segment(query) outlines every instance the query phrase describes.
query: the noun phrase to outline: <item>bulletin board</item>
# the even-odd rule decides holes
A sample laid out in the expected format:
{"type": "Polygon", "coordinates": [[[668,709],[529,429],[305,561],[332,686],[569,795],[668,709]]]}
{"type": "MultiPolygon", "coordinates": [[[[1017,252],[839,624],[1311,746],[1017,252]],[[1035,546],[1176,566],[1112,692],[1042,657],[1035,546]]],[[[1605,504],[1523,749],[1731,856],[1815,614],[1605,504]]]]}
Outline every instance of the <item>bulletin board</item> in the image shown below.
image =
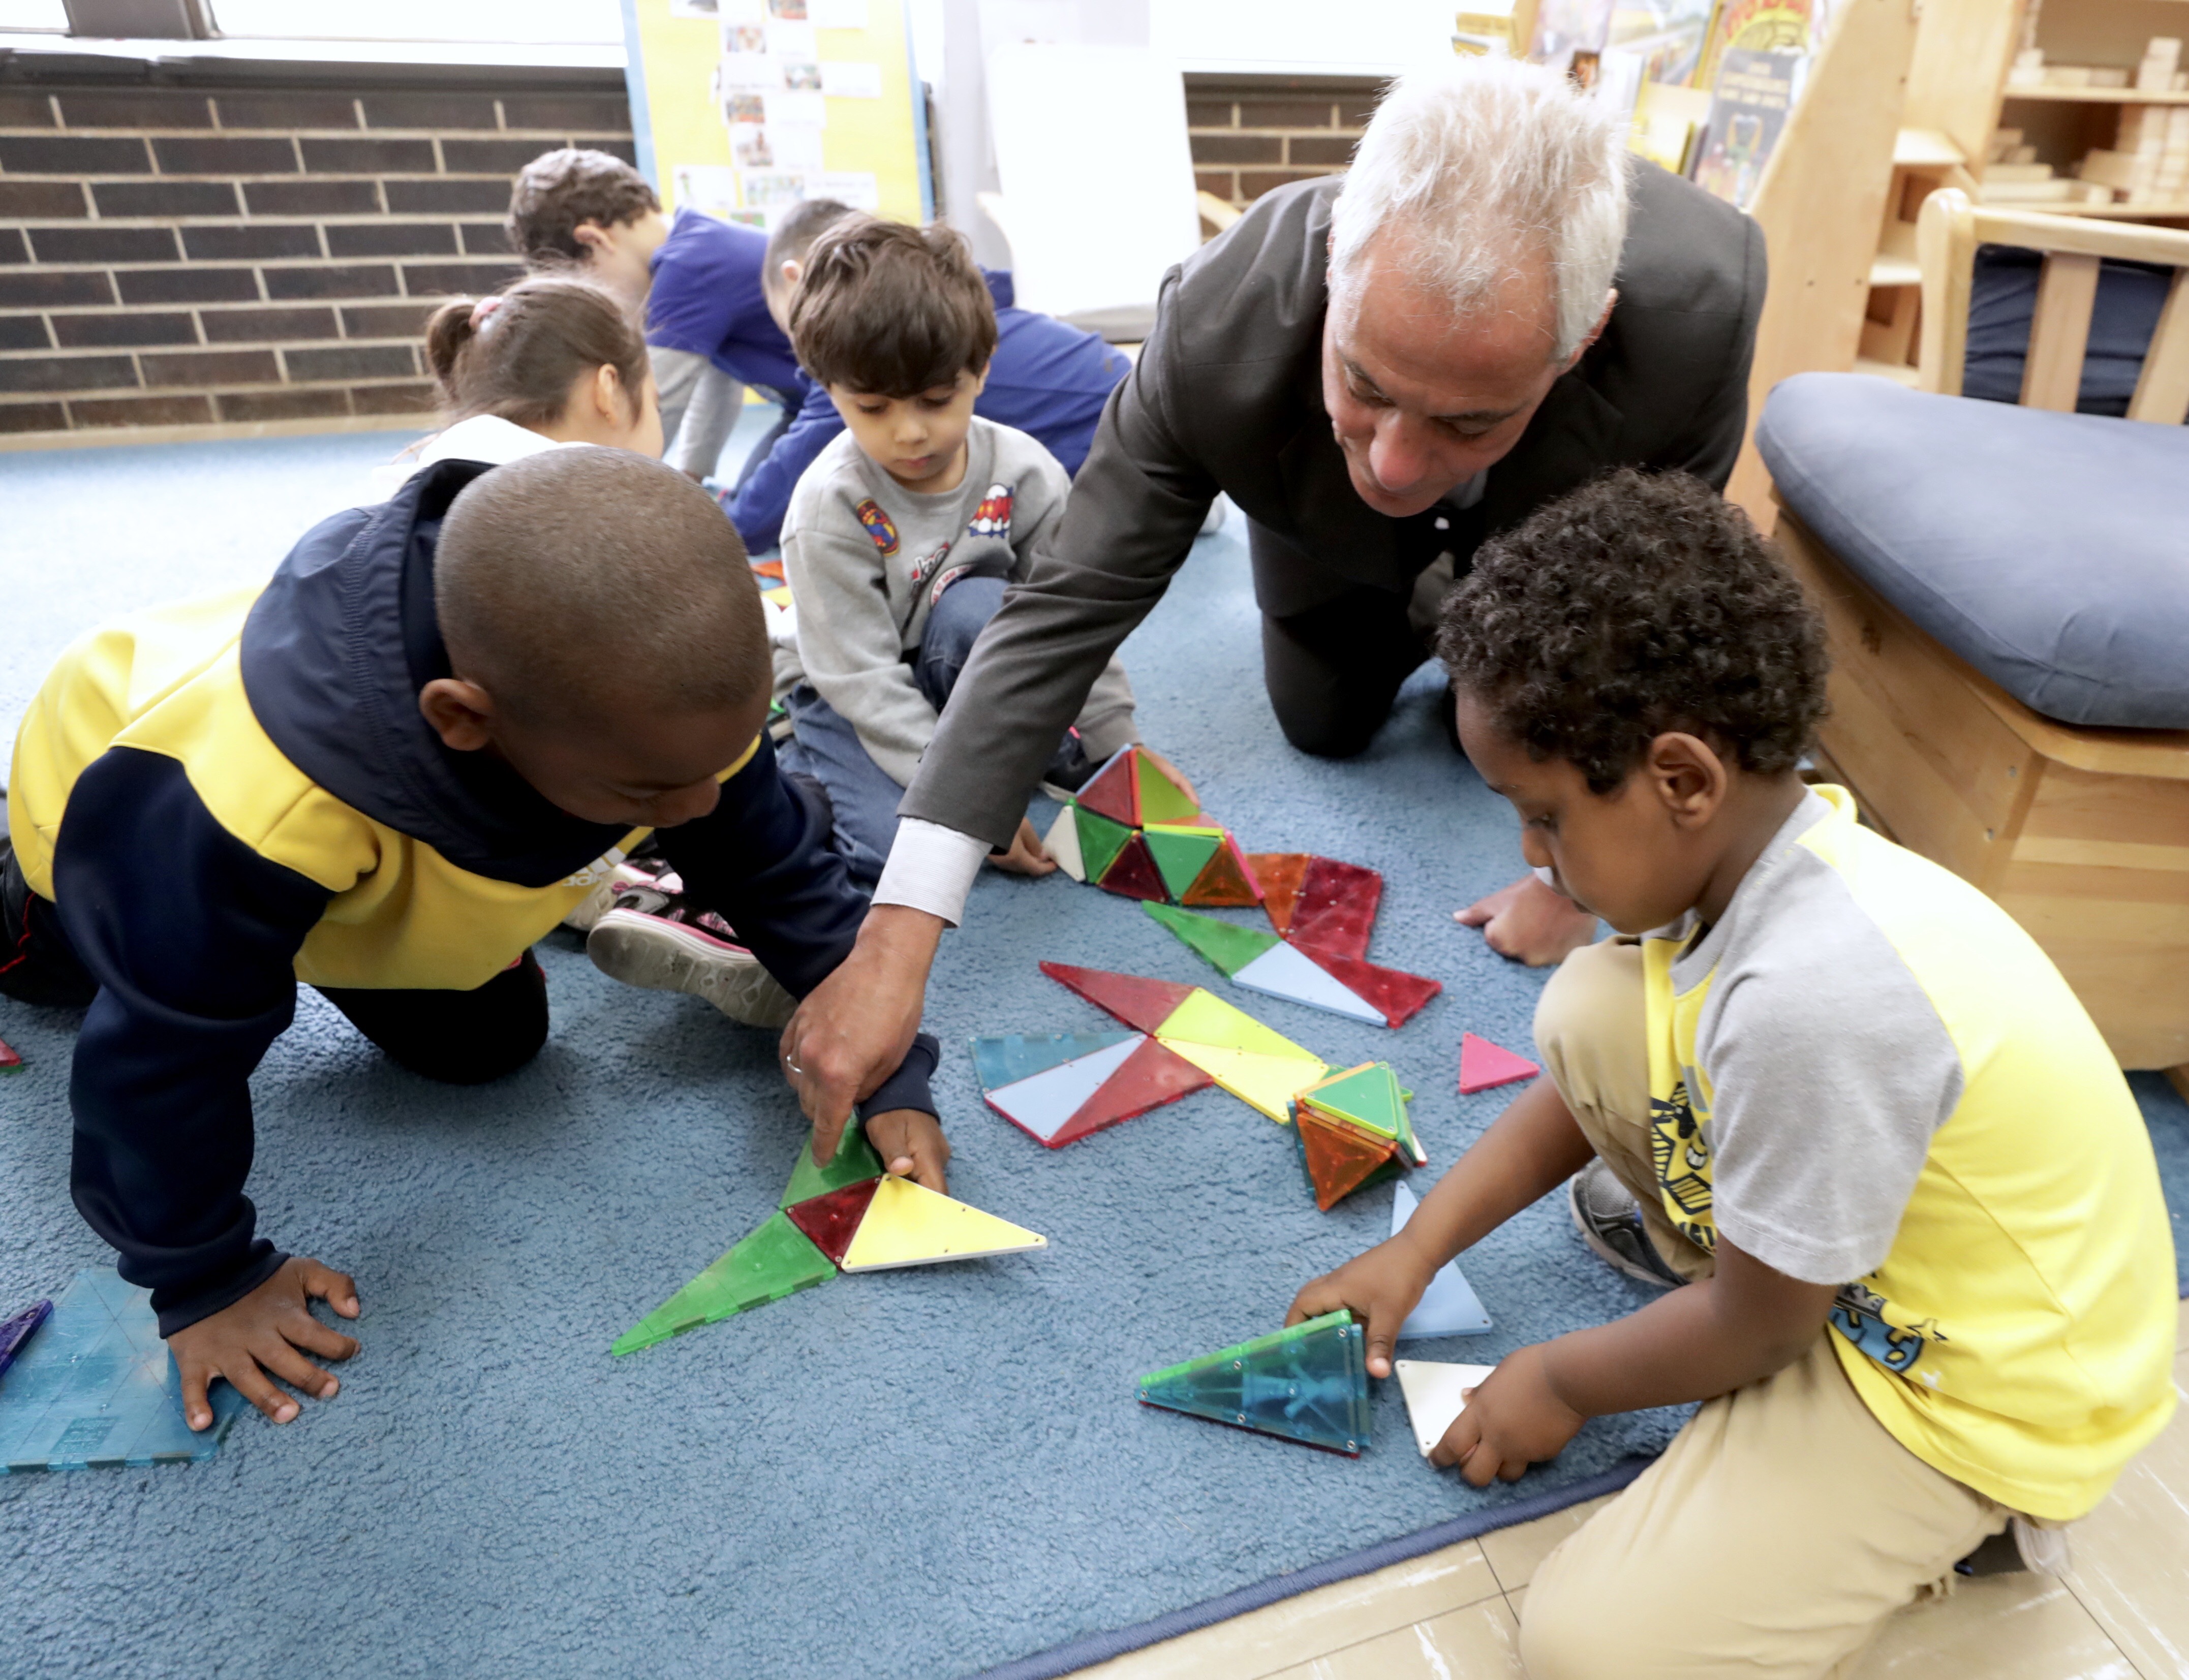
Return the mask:
{"type": "Polygon", "coordinates": [[[623,0],[634,122],[641,161],[669,210],[685,206],[766,229],[787,206],[806,198],[829,197],[896,219],[920,223],[932,217],[924,99],[914,72],[902,0],[623,0]]]}

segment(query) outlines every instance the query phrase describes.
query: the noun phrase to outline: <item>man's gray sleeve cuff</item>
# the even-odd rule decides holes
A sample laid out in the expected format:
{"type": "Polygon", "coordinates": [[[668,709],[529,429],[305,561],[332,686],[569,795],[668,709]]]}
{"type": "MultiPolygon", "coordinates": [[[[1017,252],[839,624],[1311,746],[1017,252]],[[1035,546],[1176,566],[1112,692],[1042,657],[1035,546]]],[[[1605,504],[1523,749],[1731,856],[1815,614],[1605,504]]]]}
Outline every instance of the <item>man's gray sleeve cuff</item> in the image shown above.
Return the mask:
{"type": "Polygon", "coordinates": [[[973,881],[990,848],[985,840],[940,824],[916,818],[902,818],[874,897],[875,905],[900,905],[932,914],[953,926],[959,925],[973,881]]]}

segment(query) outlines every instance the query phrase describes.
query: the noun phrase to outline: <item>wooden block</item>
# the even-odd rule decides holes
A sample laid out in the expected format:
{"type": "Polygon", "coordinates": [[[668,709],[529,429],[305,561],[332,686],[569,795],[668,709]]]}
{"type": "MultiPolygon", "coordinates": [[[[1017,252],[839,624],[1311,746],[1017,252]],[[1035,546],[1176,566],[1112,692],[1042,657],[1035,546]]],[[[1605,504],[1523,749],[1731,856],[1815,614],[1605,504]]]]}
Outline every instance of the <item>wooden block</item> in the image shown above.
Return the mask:
{"type": "Polygon", "coordinates": [[[2125,190],[2135,184],[2135,160],[2131,154],[2102,149],[2094,149],[2084,155],[2075,167],[2079,178],[2125,190]]]}

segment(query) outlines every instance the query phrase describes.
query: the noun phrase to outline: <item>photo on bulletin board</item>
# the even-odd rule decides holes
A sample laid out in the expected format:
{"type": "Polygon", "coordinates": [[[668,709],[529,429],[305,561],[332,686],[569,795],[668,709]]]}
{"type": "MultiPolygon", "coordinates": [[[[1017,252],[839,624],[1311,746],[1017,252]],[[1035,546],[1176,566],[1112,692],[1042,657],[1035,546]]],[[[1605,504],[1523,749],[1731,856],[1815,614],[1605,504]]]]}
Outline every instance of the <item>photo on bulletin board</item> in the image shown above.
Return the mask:
{"type": "Polygon", "coordinates": [[[767,230],[788,207],[807,199],[828,196],[873,212],[918,223],[930,218],[933,199],[924,116],[901,0],[623,0],[637,150],[669,211],[685,207],[767,230]]]}

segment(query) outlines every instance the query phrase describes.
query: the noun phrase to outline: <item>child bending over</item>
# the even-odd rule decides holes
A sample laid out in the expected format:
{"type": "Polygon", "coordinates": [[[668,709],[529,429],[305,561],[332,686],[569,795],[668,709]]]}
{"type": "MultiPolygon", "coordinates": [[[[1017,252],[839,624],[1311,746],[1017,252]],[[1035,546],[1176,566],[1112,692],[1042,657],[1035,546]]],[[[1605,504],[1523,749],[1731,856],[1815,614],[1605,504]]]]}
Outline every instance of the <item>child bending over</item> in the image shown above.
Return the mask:
{"type": "Polygon", "coordinates": [[[1512,1353],[1479,1388],[1432,1457],[1479,1486],[1555,1456],[1592,1416],[1704,1400],[1658,1461],[1540,1566],[1528,1591],[1519,1646],[1532,1680],[1825,1675],[1990,1534],[2067,1523],[2090,1511],[2174,1411],[2175,1261],[2152,1146],[2125,1081],[2083,1008],[2030,936],[1976,887],[1862,827],[1843,789],[1807,789],[1794,772],[1826,703],[1821,623],[1742,515],[1692,479],[1626,472],[1597,482],[1485,546],[1444,609],[1441,645],[1468,758],[1521,817],[1524,856],[1619,935],[1570,955],[1541,995],[1535,1032],[1547,1071],[1440,1180],[1399,1235],[1299,1293],[1292,1320],[1347,1306],[1366,1319],[1370,1371],[1386,1374],[1396,1332],[1434,1270],[1570,1178],[1572,1213],[1589,1246],[1623,1272],[1666,1292],[1632,1316],[1512,1353]]]}
{"type": "MultiPolygon", "coordinates": [[[[783,557],[796,616],[796,661],[780,678],[796,734],[784,762],[816,777],[832,800],[838,843],[858,881],[877,880],[896,833],[896,809],[978,635],[1061,512],[1070,486],[1062,467],[1035,438],[974,413],[998,338],[992,297],[960,236],[941,225],[924,229],[858,215],[838,222],[812,245],[789,308],[789,331],[803,366],[826,393],[846,427],[799,479],[783,529],[783,557]]],[[[1132,689],[1113,658],[1049,768],[1050,784],[1074,790],[1105,758],[1136,738],[1132,689]]],[[[1013,847],[990,860],[1021,874],[1054,868],[1023,818],[1013,847]]]]}
{"type": "MultiPolygon", "coordinates": [[[[433,1079],[483,1083],[528,1061],[548,1032],[546,982],[530,951],[650,831],[693,896],[729,917],[771,973],[802,997],[849,953],[865,907],[828,844],[825,817],[780,776],[765,731],[772,670],[761,602],[738,537],[704,490],[664,465],[622,450],[580,446],[495,466],[447,459],[418,472],[387,505],[337,514],[307,534],[263,589],[186,604],[96,630],[65,653],[34,699],[18,738],[8,797],[13,851],[0,841],[1,993],[27,1001],[88,1006],[71,1075],[73,1199],[133,1283],[146,1286],[179,1368],[186,1417],[205,1428],[208,1381],[223,1376],[276,1423],[298,1412],[278,1380],[325,1400],[338,1385],[311,1357],[346,1359],[358,1344],[312,1317],[310,1296],[353,1320],[361,1310],[354,1280],[260,1235],[246,1187],[254,1145],[249,1078],[309,983],[395,1061],[433,1079]]],[[[935,1042],[924,1035],[864,1105],[869,1134],[892,1168],[940,1189],[948,1151],[927,1093],[935,1042]]]]}

